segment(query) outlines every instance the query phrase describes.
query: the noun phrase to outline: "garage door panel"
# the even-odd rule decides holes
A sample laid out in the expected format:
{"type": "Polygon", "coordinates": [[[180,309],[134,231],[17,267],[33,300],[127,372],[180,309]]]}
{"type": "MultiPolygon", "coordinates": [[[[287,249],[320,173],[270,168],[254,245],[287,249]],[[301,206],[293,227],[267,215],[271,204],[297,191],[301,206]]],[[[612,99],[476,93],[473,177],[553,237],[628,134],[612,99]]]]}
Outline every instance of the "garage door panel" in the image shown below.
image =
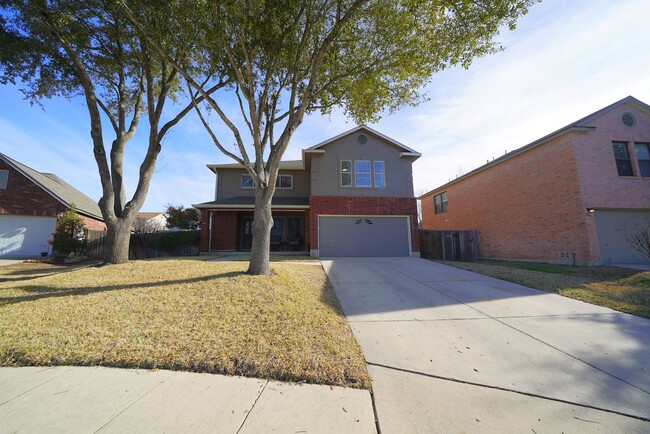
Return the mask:
{"type": "Polygon", "coordinates": [[[627,234],[631,234],[639,231],[647,227],[650,222],[650,212],[637,211],[608,211],[600,210],[595,212],[596,224],[601,255],[601,260],[604,264],[627,263],[647,263],[648,259],[644,258],[641,254],[634,250],[625,238],[627,234]]]}
{"type": "Polygon", "coordinates": [[[48,249],[48,239],[54,231],[56,219],[52,217],[16,216],[0,216],[0,256],[36,256],[48,249]]]}
{"type": "Polygon", "coordinates": [[[375,216],[353,217],[333,217],[319,216],[319,253],[321,257],[336,256],[409,256],[409,244],[408,221],[407,217],[379,217],[375,216]]]}

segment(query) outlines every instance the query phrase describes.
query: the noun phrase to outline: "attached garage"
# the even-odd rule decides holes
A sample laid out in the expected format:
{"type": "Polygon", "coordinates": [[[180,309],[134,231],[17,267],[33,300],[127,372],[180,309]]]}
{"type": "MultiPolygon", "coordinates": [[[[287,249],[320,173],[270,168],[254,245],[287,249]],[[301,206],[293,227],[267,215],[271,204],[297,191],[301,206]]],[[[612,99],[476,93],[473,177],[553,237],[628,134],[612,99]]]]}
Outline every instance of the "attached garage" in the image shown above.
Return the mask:
{"type": "Polygon", "coordinates": [[[41,252],[49,250],[48,239],[55,230],[56,217],[42,217],[11,215],[0,215],[0,257],[25,256],[39,256],[41,252]]]}
{"type": "Polygon", "coordinates": [[[320,215],[318,219],[319,249],[319,257],[377,257],[410,256],[410,240],[409,221],[409,216],[328,216],[320,215]]]}
{"type": "Polygon", "coordinates": [[[625,238],[627,234],[632,234],[648,227],[650,223],[650,211],[620,211],[598,210],[594,213],[595,217],[602,264],[631,263],[647,263],[648,259],[644,257],[634,249],[631,246],[625,238]]]}

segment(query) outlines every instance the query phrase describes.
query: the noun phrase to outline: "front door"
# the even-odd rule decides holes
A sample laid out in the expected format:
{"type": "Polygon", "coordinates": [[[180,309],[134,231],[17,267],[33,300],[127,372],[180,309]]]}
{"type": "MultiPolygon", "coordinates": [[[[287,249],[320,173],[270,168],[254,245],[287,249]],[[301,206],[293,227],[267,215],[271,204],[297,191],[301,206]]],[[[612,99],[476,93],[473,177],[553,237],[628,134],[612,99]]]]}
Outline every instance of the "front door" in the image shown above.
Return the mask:
{"type": "Polygon", "coordinates": [[[253,230],[253,218],[243,218],[241,222],[241,231],[240,250],[251,250],[252,246],[253,230]]]}

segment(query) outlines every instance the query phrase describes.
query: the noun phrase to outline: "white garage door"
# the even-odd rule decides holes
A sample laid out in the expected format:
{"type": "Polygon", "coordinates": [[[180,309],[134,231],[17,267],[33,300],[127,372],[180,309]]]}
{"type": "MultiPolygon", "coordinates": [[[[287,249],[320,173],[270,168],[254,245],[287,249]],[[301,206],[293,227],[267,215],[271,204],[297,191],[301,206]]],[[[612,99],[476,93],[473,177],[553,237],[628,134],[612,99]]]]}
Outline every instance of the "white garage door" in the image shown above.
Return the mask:
{"type": "Polygon", "coordinates": [[[48,239],[55,230],[56,219],[52,217],[12,216],[1,215],[0,218],[0,256],[38,256],[42,252],[48,250],[48,239]]]}
{"type": "Polygon", "coordinates": [[[319,216],[319,257],[371,256],[409,256],[410,252],[408,217],[364,216],[319,216]]]}
{"type": "Polygon", "coordinates": [[[650,212],[645,211],[606,211],[596,210],[595,214],[598,237],[601,255],[601,259],[604,264],[627,263],[647,263],[648,259],[644,257],[634,249],[626,239],[626,237],[647,227],[650,223],[650,212]]]}

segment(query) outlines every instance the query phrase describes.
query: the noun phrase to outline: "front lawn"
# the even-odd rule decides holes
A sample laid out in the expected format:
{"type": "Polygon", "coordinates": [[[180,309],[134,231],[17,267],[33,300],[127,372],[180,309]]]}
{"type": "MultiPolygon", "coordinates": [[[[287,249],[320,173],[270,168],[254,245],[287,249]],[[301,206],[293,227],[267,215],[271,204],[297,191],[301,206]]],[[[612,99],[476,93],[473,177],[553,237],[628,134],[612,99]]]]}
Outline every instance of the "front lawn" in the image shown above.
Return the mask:
{"type": "Polygon", "coordinates": [[[319,265],[273,262],[273,276],[250,276],[245,274],[247,262],[214,262],[201,259],[157,259],[131,262],[127,264],[72,269],[55,265],[23,263],[0,267],[0,366],[43,365],[91,365],[184,370],[363,388],[369,388],[370,383],[362,354],[342,313],[324,272],[319,265]]]}
{"type": "Polygon", "coordinates": [[[627,313],[650,318],[650,271],[645,272],[638,270],[604,266],[586,267],[555,265],[521,262],[497,261],[491,261],[466,262],[438,261],[444,264],[513,282],[526,286],[562,295],[627,313]]]}

